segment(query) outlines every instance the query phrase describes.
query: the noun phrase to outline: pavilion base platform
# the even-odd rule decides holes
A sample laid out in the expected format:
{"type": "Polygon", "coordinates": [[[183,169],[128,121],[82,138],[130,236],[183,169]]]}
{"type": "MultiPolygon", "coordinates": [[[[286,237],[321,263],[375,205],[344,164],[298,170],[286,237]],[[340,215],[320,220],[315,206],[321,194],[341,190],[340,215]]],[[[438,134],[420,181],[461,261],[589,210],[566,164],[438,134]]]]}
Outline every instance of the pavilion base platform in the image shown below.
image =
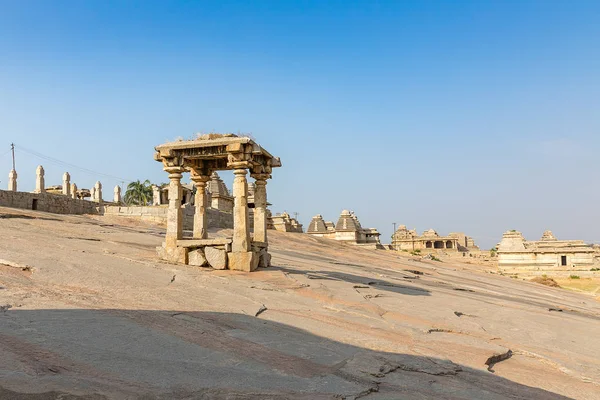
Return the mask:
{"type": "Polygon", "coordinates": [[[167,247],[166,242],[161,246],[157,248],[157,253],[160,258],[168,262],[177,263],[201,267],[210,267],[214,269],[225,269],[249,272],[256,270],[259,267],[266,268],[270,266],[270,261],[271,257],[268,251],[268,244],[261,242],[251,242],[251,251],[243,252],[232,252],[232,238],[215,238],[213,239],[188,239],[178,240],[175,247],[167,247]]]}

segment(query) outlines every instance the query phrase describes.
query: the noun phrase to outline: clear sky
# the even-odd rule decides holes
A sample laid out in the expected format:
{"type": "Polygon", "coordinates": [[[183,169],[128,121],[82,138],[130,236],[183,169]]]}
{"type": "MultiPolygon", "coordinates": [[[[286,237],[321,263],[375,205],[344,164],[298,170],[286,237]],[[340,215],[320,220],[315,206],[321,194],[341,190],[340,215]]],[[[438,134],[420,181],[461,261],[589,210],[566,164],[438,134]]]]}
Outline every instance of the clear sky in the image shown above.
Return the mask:
{"type": "Polygon", "coordinates": [[[538,239],[545,229],[552,229],[557,237],[600,242],[600,185],[598,180],[600,140],[600,1],[348,1],[54,1],[0,0],[0,185],[5,189],[11,161],[7,153],[10,144],[120,179],[96,175],[16,151],[20,190],[33,190],[37,164],[45,165],[47,185],[60,184],[62,173],[67,169],[79,187],[89,187],[100,178],[108,199],[119,180],[167,181],[166,174],[152,157],[153,147],[167,140],[207,131],[248,133],[284,162],[267,187],[273,211],[297,212],[305,227],[315,213],[335,221],[342,209],[354,210],[365,227],[377,227],[389,243],[393,221],[421,231],[434,227],[440,234],[462,230],[487,249],[499,241],[504,230],[519,229],[530,239],[538,239]]]}

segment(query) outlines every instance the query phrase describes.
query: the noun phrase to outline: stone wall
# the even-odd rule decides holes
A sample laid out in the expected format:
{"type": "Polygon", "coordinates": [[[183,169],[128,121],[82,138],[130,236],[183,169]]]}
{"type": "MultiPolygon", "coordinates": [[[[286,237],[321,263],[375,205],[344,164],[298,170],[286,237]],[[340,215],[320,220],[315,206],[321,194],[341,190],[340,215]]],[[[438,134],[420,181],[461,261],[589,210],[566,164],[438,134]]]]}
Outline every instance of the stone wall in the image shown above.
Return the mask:
{"type": "Polygon", "coordinates": [[[530,272],[539,271],[546,272],[565,271],[588,270],[594,266],[595,262],[594,252],[574,251],[570,251],[566,249],[561,252],[558,248],[556,251],[543,253],[511,252],[499,253],[499,267],[501,271],[505,273],[518,272],[530,272]],[[565,265],[562,265],[562,256],[566,260],[565,265]]]}
{"type": "MultiPolygon", "coordinates": [[[[161,205],[159,206],[105,206],[105,215],[112,215],[137,219],[166,226],[168,205],[161,205]]],[[[209,228],[216,228],[229,229],[233,228],[233,214],[210,208],[206,209],[209,228]]],[[[182,205],[183,217],[183,230],[193,230],[193,219],[195,212],[195,207],[190,204],[182,205]]]]}
{"type": "Polygon", "coordinates": [[[16,208],[42,211],[59,214],[98,214],[98,203],[84,200],[76,199],[64,195],[45,193],[35,193],[8,191],[0,190],[0,206],[16,208]]]}

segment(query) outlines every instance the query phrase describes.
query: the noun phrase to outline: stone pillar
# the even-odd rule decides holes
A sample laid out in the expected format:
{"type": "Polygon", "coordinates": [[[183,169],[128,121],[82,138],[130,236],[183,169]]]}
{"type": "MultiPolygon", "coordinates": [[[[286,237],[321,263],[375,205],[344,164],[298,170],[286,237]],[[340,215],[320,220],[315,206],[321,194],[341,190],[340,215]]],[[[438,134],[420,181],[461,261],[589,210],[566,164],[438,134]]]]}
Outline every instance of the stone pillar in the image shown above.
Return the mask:
{"type": "Polygon", "coordinates": [[[98,203],[98,213],[100,214],[104,214],[104,209],[102,193],[102,185],[98,180],[95,185],[95,193],[96,199],[98,203]]]}
{"type": "Polygon", "coordinates": [[[232,252],[249,252],[251,247],[249,228],[249,213],[247,205],[247,197],[248,191],[247,186],[246,169],[234,169],[234,175],[233,190],[234,200],[233,215],[234,219],[232,248],[232,252]]]}
{"type": "Polygon", "coordinates": [[[210,176],[206,175],[198,175],[194,173],[191,177],[196,189],[194,201],[195,205],[195,210],[193,226],[193,238],[198,239],[204,239],[208,238],[208,223],[206,211],[207,202],[206,193],[206,183],[210,180],[210,176]]]}
{"type": "Polygon", "coordinates": [[[254,203],[254,241],[259,242],[267,243],[267,201],[266,186],[269,175],[267,174],[253,174],[252,177],[255,178],[254,203]]]}
{"type": "Polygon", "coordinates": [[[92,187],[90,190],[90,201],[96,201],[95,187],[92,187]]]}
{"type": "Polygon", "coordinates": [[[43,166],[39,165],[36,170],[36,188],[34,192],[35,193],[44,193],[45,191],[45,181],[44,177],[45,173],[43,166]]]}
{"type": "Polygon", "coordinates": [[[12,169],[9,174],[8,191],[17,191],[17,173],[15,169],[12,169]]]}
{"type": "Polygon", "coordinates": [[[113,201],[118,204],[121,204],[121,189],[119,185],[116,185],[114,189],[114,196],[113,201]]]}
{"type": "Polygon", "coordinates": [[[74,183],[72,183],[70,189],[71,195],[73,199],[77,199],[77,185],[74,183]]]}
{"type": "Polygon", "coordinates": [[[97,181],[94,188],[95,188],[94,193],[95,198],[93,199],[96,200],[98,202],[102,202],[102,186],[101,182],[97,181]]]}
{"type": "Polygon", "coordinates": [[[70,174],[67,172],[66,171],[63,175],[62,194],[68,196],[70,195],[70,188],[71,190],[70,181],[70,174]]]}
{"type": "Polygon", "coordinates": [[[154,184],[152,186],[153,196],[153,200],[152,204],[153,206],[157,206],[161,204],[160,191],[158,186],[154,184]]]}
{"type": "Polygon", "coordinates": [[[169,173],[169,188],[168,195],[169,203],[167,215],[167,228],[165,242],[167,249],[175,249],[177,246],[177,241],[182,239],[183,229],[183,225],[181,205],[182,190],[181,183],[183,168],[179,167],[165,167],[164,170],[169,173]]]}

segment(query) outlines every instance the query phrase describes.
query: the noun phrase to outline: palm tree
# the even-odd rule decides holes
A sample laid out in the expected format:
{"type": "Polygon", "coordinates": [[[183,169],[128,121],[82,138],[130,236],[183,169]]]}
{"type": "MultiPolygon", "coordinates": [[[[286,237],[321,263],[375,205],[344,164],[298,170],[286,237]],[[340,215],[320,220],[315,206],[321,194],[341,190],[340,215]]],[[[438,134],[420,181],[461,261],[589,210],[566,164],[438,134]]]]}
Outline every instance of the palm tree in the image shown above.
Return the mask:
{"type": "Polygon", "coordinates": [[[153,191],[151,183],[148,179],[143,182],[138,180],[128,184],[126,192],[124,198],[124,202],[128,205],[132,205],[145,206],[151,203],[153,195],[153,191]]]}

